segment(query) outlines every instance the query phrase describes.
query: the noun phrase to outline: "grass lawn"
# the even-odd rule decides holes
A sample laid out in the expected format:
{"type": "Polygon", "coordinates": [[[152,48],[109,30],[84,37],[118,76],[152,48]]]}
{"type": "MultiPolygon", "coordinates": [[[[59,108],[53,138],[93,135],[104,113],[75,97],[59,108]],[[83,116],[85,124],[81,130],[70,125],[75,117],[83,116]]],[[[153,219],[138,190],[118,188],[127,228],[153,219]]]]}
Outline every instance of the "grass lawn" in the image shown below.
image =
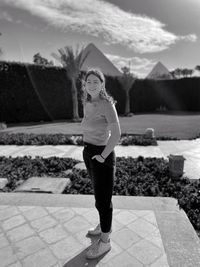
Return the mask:
{"type": "MultiPolygon", "coordinates": [[[[144,133],[146,128],[155,128],[155,136],[165,136],[176,137],[182,139],[186,139],[193,138],[200,134],[200,113],[188,113],[186,114],[137,114],[132,117],[119,117],[122,133],[127,133],[140,134],[144,133]]],[[[67,121],[62,120],[62,121],[47,122],[33,123],[28,123],[13,125],[12,124],[8,125],[8,128],[0,132],[18,133],[20,132],[24,133],[47,134],[61,133],[66,134],[82,134],[80,123],[74,123],[67,121]]]]}

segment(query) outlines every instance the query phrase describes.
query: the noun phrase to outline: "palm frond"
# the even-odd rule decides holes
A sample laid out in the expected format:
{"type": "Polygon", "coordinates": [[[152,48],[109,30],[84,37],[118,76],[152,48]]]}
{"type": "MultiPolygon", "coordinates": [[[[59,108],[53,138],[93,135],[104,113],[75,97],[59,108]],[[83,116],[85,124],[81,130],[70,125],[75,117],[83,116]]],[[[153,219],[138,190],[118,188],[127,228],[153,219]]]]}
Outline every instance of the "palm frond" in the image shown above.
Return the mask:
{"type": "Polygon", "coordinates": [[[80,48],[80,47],[78,44],[74,50],[72,46],[65,46],[64,48],[60,48],[58,49],[59,55],[55,53],[51,53],[52,56],[61,63],[66,70],[69,77],[78,77],[80,70],[89,53],[88,51],[83,57],[83,55],[84,47],[80,48]]]}

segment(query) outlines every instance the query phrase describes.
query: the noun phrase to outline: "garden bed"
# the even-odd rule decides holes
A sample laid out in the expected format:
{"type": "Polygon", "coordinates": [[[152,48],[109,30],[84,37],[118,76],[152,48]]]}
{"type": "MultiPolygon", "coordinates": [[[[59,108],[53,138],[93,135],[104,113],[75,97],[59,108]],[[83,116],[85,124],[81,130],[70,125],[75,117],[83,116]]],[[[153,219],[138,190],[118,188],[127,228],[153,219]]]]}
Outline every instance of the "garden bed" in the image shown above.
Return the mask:
{"type": "MultiPolygon", "coordinates": [[[[187,177],[177,178],[176,179],[172,178],[169,172],[169,161],[162,158],[145,158],[141,157],[136,158],[128,157],[117,157],[116,166],[116,174],[113,194],[116,195],[141,196],[166,197],[172,197],[177,199],[179,207],[185,211],[189,219],[196,230],[198,234],[200,230],[200,179],[192,183],[187,177]]],[[[35,176],[41,177],[45,176],[56,177],[69,177],[72,183],[71,187],[64,190],[63,194],[93,194],[92,185],[86,170],[73,169],[74,166],[81,161],[69,158],[59,158],[55,157],[45,158],[37,157],[33,159],[29,156],[13,158],[0,157],[0,177],[7,178],[9,182],[2,192],[11,192],[19,185],[29,178],[35,176]],[[74,172],[66,174],[65,171],[72,168],[74,172]]]]}
{"type": "MultiPolygon", "coordinates": [[[[82,146],[83,144],[83,137],[82,135],[78,135],[56,134],[35,134],[15,133],[17,134],[9,133],[0,133],[0,145],[77,145],[82,146]]],[[[144,135],[126,134],[122,134],[119,143],[119,145],[125,145],[123,146],[132,145],[146,146],[153,145],[157,145],[157,140],[179,140],[178,138],[164,137],[152,138],[148,138],[144,135]]]]}

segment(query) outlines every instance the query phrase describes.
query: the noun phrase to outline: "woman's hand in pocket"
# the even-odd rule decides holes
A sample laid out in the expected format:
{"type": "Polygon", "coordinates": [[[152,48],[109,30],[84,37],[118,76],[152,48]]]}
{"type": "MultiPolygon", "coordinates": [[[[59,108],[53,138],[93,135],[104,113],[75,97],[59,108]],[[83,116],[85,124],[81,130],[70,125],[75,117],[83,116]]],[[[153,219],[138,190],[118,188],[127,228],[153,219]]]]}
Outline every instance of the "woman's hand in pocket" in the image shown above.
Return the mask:
{"type": "Polygon", "coordinates": [[[96,155],[92,157],[92,159],[96,159],[98,162],[102,163],[106,160],[104,159],[102,159],[104,158],[100,155],[96,155]]]}

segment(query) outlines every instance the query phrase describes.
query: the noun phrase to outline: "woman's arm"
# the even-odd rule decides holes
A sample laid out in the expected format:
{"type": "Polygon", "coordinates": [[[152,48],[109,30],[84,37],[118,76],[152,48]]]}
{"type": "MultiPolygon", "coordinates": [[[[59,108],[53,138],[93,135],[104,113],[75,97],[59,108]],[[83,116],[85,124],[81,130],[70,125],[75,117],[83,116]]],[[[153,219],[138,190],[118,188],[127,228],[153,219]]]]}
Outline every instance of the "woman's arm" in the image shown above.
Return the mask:
{"type": "Polygon", "coordinates": [[[112,123],[109,125],[109,129],[111,132],[111,136],[110,136],[107,144],[105,148],[104,149],[101,154],[104,159],[106,159],[111,152],[112,152],[114,148],[118,143],[121,135],[121,131],[120,127],[119,122],[114,122],[116,123],[112,123]]]}
{"type": "Polygon", "coordinates": [[[108,130],[110,130],[111,134],[108,141],[106,146],[102,152],[101,155],[96,155],[91,158],[94,159],[95,159],[100,162],[103,163],[104,161],[113,150],[114,148],[117,144],[119,140],[121,135],[121,131],[118,117],[116,109],[114,105],[110,103],[106,103],[104,107],[105,116],[108,123],[108,130]]]}

